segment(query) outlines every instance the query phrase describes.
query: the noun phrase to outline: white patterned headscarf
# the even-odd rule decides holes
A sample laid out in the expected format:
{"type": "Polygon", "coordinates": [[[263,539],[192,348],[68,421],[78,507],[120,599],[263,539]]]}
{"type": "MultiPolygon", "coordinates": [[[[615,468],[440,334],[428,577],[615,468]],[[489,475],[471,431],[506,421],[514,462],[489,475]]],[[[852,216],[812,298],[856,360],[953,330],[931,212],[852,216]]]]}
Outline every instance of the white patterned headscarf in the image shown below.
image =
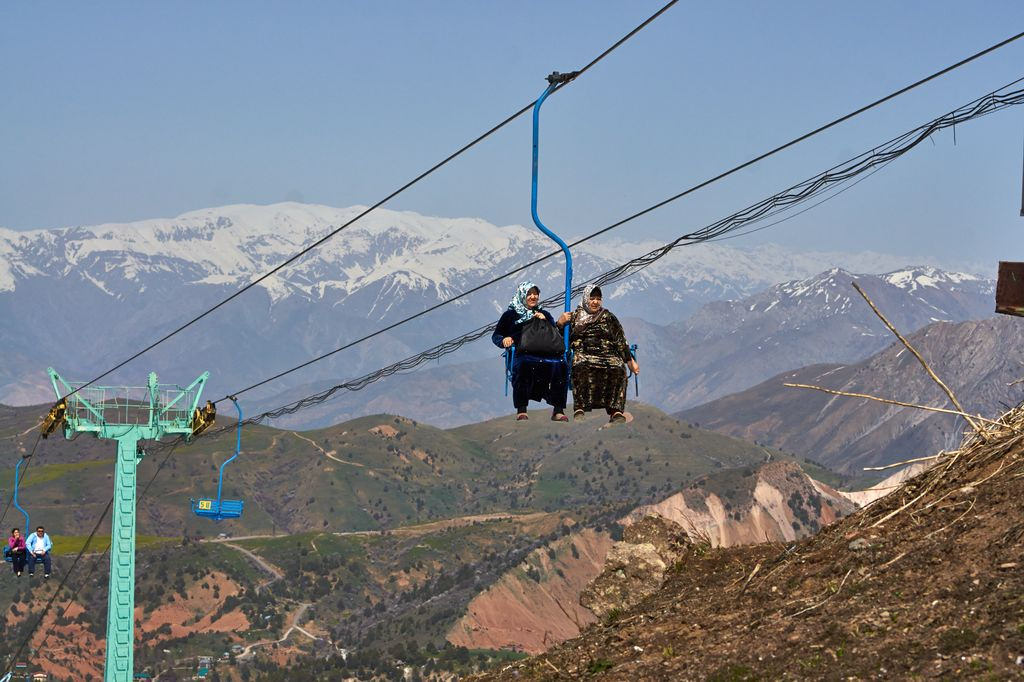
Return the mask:
{"type": "Polygon", "coordinates": [[[599,288],[595,285],[589,285],[584,288],[581,301],[577,309],[577,315],[573,326],[580,327],[587,325],[599,317],[604,310],[601,306],[596,312],[591,313],[588,306],[591,295],[594,289],[599,288]]]}
{"type": "Polygon", "coordinates": [[[532,281],[525,281],[518,285],[516,293],[508,307],[513,310],[519,315],[516,323],[523,323],[529,321],[534,315],[536,311],[527,307],[526,302],[526,298],[530,289],[537,287],[532,281]]]}

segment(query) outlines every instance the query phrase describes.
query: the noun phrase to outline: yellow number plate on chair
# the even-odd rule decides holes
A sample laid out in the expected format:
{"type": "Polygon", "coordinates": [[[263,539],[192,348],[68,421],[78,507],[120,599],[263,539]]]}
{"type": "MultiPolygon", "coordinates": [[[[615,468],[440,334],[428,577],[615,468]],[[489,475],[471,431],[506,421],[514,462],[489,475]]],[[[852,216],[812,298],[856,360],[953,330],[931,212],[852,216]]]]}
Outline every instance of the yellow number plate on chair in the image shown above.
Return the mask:
{"type": "Polygon", "coordinates": [[[212,500],[200,500],[198,503],[198,508],[201,510],[212,510],[212,500]]]}

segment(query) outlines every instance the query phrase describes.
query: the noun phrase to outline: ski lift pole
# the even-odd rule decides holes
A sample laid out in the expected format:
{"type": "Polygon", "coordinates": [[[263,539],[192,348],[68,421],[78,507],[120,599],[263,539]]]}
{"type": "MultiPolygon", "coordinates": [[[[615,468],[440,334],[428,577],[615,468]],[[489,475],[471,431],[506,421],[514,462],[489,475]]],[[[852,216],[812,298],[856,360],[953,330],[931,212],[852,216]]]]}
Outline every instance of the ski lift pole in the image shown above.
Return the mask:
{"type": "Polygon", "coordinates": [[[114,478],[114,495],[111,510],[111,535],[105,658],[103,682],[130,682],[134,675],[134,609],[137,485],[137,466],[145,452],[138,446],[141,440],[158,440],[166,435],[175,434],[191,439],[194,429],[190,422],[209,374],[205,371],[187,389],[177,385],[159,385],[156,373],[149,373],[146,387],[126,387],[80,386],[76,390],[50,367],[49,372],[58,401],[68,399],[66,415],[63,421],[65,439],[72,439],[76,433],[89,432],[102,439],[117,440],[114,478]],[[142,392],[148,397],[140,400],[142,392]],[[68,394],[62,394],[62,386],[68,394]]]}
{"type": "MultiPolygon", "coordinates": [[[[637,344],[633,344],[629,346],[629,351],[631,356],[634,361],[637,361],[637,344]]],[[[638,374],[631,371],[633,375],[635,388],[635,397],[639,397],[638,378],[638,374]]]]}
{"type": "Polygon", "coordinates": [[[504,352],[505,364],[505,396],[508,397],[508,390],[512,375],[514,365],[515,345],[507,347],[504,352]]]}
{"type": "MultiPolygon", "coordinates": [[[[549,84],[535,103],[533,111],[531,206],[531,212],[534,223],[542,232],[558,244],[565,256],[566,262],[565,278],[564,311],[570,312],[572,277],[573,271],[572,256],[568,246],[560,237],[545,226],[540,219],[537,209],[538,191],[539,145],[539,117],[541,105],[553,91],[576,76],[576,72],[564,74],[554,72],[546,78],[549,84]]],[[[569,324],[563,328],[563,336],[565,352],[567,357],[569,352],[569,324]]]]}
{"type": "Polygon", "coordinates": [[[21,507],[18,500],[18,496],[20,481],[20,466],[28,459],[24,456],[17,464],[15,469],[13,494],[12,503],[15,508],[24,515],[25,523],[25,528],[23,537],[27,538],[29,531],[29,515],[26,510],[21,507]]]}

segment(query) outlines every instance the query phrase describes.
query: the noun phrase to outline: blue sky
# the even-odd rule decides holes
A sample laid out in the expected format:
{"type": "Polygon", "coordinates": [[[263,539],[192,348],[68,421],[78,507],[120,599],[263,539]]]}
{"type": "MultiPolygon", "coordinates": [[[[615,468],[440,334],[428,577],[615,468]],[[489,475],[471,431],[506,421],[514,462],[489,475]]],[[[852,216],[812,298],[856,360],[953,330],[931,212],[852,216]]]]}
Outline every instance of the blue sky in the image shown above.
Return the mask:
{"type": "MultiPolygon", "coordinates": [[[[474,2],[7,3],[0,12],[0,226],[21,229],[139,220],[229,203],[269,203],[289,199],[343,206],[374,201],[541,93],[547,72],[578,68],[659,7],[662,2],[474,2]]],[[[545,105],[542,130],[541,213],[549,225],[570,236],[591,232],[1023,29],[1024,4],[1011,0],[968,4],[948,2],[682,2],[545,105]]],[[[798,218],[735,243],[773,241],[802,248],[882,251],[971,264],[1024,258],[1019,239],[1024,110],[1012,109],[957,128],[957,144],[945,133],[844,195],[798,218]]],[[[619,238],[667,238],[712,221],[1023,75],[1024,38],[904,97],[618,231],[619,238]]],[[[529,224],[529,120],[525,117],[387,206],[435,215],[481,217],[499,224],[529,224]]]]}

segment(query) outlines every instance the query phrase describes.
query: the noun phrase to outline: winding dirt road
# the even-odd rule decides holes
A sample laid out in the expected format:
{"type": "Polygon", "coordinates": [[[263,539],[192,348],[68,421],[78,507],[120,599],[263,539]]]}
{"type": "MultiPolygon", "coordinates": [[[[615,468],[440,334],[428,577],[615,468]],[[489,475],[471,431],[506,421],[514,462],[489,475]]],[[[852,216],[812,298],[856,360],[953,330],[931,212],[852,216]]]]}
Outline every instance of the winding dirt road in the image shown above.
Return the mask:
{"type": "Polygon", "coordinates": [[[324,639],[312,634],[300,626],[298,624],[312,603],[302,603],[293,615],[290,627],[285,632],[282,637],[276,640],[266,640],[254,643],[249,645],[244,648],[242,653],[237,656],[237,660],[244,660],[250,657],[253,653],[254,649],[258,647],[282,643],[286,641],[293,631],[298,631],[314,641],[324,639]]]}

